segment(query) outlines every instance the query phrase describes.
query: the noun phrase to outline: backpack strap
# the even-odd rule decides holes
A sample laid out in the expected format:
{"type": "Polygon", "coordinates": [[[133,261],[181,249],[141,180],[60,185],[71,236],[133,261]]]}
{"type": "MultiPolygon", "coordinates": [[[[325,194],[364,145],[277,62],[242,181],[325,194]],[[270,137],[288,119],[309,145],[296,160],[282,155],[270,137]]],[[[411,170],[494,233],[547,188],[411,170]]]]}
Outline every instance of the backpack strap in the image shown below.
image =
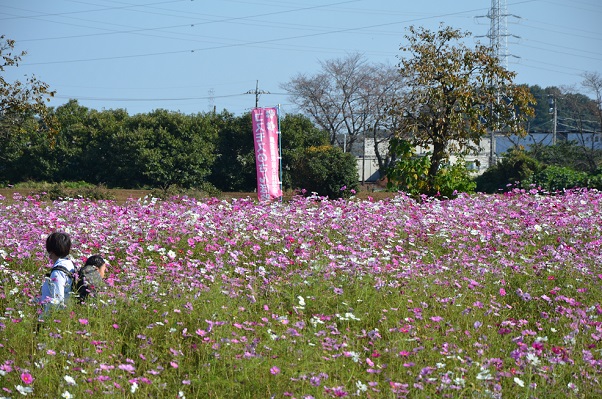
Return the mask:
{"type": "Polygon", "coordinates": [[[74,278],[74,272],[71,271],[66,268],[67,267],[61,266],[60,265],[52,268],[50,272],[46,274],[49,278],[53,271],[60,271],[64,273],[70,278],[73,280],[74,278]]]}

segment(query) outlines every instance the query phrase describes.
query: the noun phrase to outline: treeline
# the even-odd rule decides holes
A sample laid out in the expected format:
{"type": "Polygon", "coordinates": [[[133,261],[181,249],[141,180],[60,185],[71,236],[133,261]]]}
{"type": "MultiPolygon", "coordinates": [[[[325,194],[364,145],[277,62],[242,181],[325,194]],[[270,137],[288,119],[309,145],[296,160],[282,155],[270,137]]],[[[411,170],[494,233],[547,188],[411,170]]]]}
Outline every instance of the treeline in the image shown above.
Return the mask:
{"type": "MultiPolygon", "coordinates": [[[[0,145],[0,182],[4,185],[22,182],[49,182],[82,181],[111,188],[166,188],[172,186],[199,189],[216,189],[222,191],[252,191],[256,189],[256,176],[251,114],[236,116],[225,111],[221,113],[201,113],[190,115],[163,110],[131,116],[123,109],[97,111],[82,106],[73,100],[50,111],[60,127],[56,133],[51,135],[40,134],[37,124],[41,122],[33,117],[19,127],[19,132],[5,130],[0,145]]],[[[320,194],[334,196],[343,185],[358,185],[355,158],[329,145],[328,134],[316,128],[307,117],[299,115],[287,115],[281,118],[283,179],[284,189],[310,189],[319,183],[320,194]]]]}
{"type": "Polygon", "coordinates": [[[535,115],[529,121],[528,132],[550,132],[554,129],[553,120],[554,109],[557,116],[556,127],[559,132],[569,132],[578,133],[600,131],[600,110],[596,101],[580,93],[563,91],[559,88],[554,86],[543,88],[537,85],[527,87],[536,101],[533,105],[535,115]]]}
{"type": "Polygon", "coordinates": [[[475,179],[476,191],[490,193],[510,190],[516,188],[530,189],[537,188],[550,192],[561,191],[565,189],[580,188],[590,188],[602,190],[602,149],[587,147],[575,141],[569,142],[560,142],[553,146],[539,144],[532,146],[528,151],[519,147],[510,149],[497,164],[492,167],[488,168],[486,172],[475,179]]]}

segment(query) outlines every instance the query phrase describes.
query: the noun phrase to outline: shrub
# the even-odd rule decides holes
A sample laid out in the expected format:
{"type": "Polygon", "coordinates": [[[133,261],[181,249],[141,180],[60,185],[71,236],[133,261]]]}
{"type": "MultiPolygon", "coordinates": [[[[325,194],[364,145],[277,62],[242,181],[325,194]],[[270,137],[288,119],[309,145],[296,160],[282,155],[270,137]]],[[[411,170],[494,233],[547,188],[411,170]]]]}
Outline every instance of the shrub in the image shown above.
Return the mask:
{"type": "Polygon", "coordinates": [[[457,196],[457,193],[473,193],[476,187],[476,183],[472,179],[464,161],[461,159],[454,164],[453,164],[439,170],[439,172],[435,177],[432,189],[435,192],[444,197],[453,198],[457,196]]]}
{"type": "Polygon", "coordinates": [[[176,197],[183,197],[183,196],[200,199],[200,198],[213,197],[218,197],[221,195],[221,191],[213,186],[211,183],[205,182],[198,188],[192,188],[188,189],[177,185],[171,185],[166,188],[158,188],[151,190],[150,195],[152,197],[167,200],[176,197]]]}
{"type": "Polygon", "coordinates": [[[325,145],[305,148],[299,151],[292,161],[291,176],[294,187],[304,190],[308,194],[314,192],[321,196],[326,196],[332,199],[337,198],[347,197],[351,195],[353,190],[357,190],[359,183],[359,176],[357,171],[356,160],[352,154],[343,152],[340,148],[325,145]]]}
{"type": "Polygon", "coordinates": [[[413,196],[424,194],[441,196],[450,198],[455,197],[458,192],[470,193],[474,191],[476,184],[471,177],[463,160],[459,159],[455,164],[446,166],[439,169],[437,175],[429,179],[428,172],[431,164],[429,156],[417,156],[413,146],[407,140],[395,139],[391,142],[392,151],[397,155],[397,160],[388,171],[389,182],[387,188],[393,191],[400,191],[413,196]]]}
{"type": "Polygon", "coordinates": [[[31,192],[31,195],[37,196],[41,199],[50,201],[72,199],[103,200],[114,200],[115,196],[103,185],[96,186],[81,182],[66,182],[62,183],[46,183],[35,186],[35,190],[31,192]]]}
{"type": "Polygon", "coordinates": [[[578,187],[588,187],[588,174],[584,172],[579,172],[566,167],[553,166],[549,166],[535,174],[529,179],[529,183],[533,184],[540,187],[545,190],[554,191],[578,187]]]}
{"type": "Polygon", "coordinates": [[[540,164],[537,160],[526,154],[523,150],[517,149],[510,149],[504,156],[501,161],[489,168],[481,175],[475,179],[477,192],[493,193],[506,189],[510,186],[515,187],[523,182],[528,182],[532,175],[542,169],[540,164]]]}
{"type": "Polygon", "coordinates": [[[399,191],[404,192],[410,195],[418,195],[427,191],[428,187],[427,180],[427,175],[430,164],[428,156],[417,156],[413,147],[408,141],[394,138],[391,142],[391,151],[395,153],[397,157],[395,162],[386,173],[389,180],[387,184],[387,189],[391,191],[399,191]]]}

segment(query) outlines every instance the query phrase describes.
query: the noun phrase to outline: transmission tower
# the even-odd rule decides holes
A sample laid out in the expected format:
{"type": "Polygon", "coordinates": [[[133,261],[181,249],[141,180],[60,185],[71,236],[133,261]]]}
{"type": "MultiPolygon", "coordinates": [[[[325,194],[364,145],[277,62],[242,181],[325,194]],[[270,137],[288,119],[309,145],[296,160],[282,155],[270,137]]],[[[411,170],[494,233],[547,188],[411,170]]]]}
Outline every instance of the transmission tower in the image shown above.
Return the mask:
{"type": "MultiPolygon", "coordinates": [[[[519,19],[517,15],[511,15],[507,13],[507,4],[506,0],[491,0],[491,7],[486,16],[479,16],[488,18],[490,21],[490,27],[486,37],[489,38],[490,46],[494,56],[499,60],[501,66],[508,70],[508,60],[509,56],[508,49],[508,36],[518,37],[519,36],[510,35],[508,31],[507,20],[508,15],[519,19]]],[[[494,128],[491,133],[490,152],[490,166],[496,163],[496,129],[494,128]]],[[[500,101],[501,97],[499,82],[491,82],[497,89],[497,101],[500,101]]]]}
{"type": "Polygon", "coordinates": [[[490,42],[490,46],[494,54],[500,61],[501,65],[508,69],[508,58],[511,56],[508,51],[508,38],[511,37],[519,38],[518,36],[510,34],[508,31],[508,25],[507,21],[508,17],[512,17],[520,19],[520,17],[512,14],[508,14],[507,9],[507,0],[491,0],[491,7],[486,16],[479,16],[476,18],[488,18],[490,21],[490,28],[486,36],[490,42]]]}
{"type": "Polygon", "coordinates": [[[491,8],[488,14],[488,18],[490,19],[490,27],[488,35],[487,35],[490,40],[490,45],[495,56],[499,59],[501,64],[507,69],[507,36],[508,38],[507,21],[506,0],[491,0],[491,8]]]}
{"type": "Polygon", "coordinates": [[[212,88],[208,90],[208,103],[209,111],[214,113],[214,115],[216,110],[215,101],[215,90],[212,88]]]}

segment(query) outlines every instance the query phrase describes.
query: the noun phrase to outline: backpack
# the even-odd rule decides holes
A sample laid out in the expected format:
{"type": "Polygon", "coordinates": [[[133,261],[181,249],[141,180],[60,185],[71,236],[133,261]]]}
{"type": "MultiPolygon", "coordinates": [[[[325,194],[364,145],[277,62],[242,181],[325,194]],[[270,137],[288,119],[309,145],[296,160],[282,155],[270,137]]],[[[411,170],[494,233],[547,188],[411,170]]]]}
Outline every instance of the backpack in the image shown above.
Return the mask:
{"type": "Polygon", "coordinates": [[[78,296],[80,303],[85,302],[88,297],[95,297],[98,291],[104,284],[96,266],[85,265],[77,271],[77,276],[73,290],[74,294],[78,296]]]}
{"type": "Polygon", "coordinates": [[[72,272],[63,266],[58,265],[52,268],[49,273],[46,273],[46,277],[50,277],[53,271],[60,271],[64,273],[67,277],[71,279],[71,292],[75,294],[76,286],[76,277],[73,272],[72,272]]]}

